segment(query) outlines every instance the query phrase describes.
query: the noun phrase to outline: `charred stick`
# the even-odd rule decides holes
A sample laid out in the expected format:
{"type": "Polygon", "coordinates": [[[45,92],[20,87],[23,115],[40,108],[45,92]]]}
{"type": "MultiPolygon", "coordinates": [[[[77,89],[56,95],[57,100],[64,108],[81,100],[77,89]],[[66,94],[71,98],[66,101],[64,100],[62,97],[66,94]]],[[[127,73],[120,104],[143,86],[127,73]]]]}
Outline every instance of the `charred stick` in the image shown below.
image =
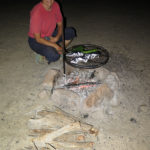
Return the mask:
{"type": "Polygon", "coordinates": [[[64,33],[64,29],[65,31],[64,26],[64,21],[63,21],[62,34],[62,41],[63,55],[63,70],[64,74],[66,74],[65,61],[65,52],[66,54],[65,49],[65,39],[64,35],[65,37],[64,33]]]}
{"type": "Polygon", "coordinates": [[[100,82],[83,82],[85,83],[80,83],[76,84],[70,83],[63,86],[65,89],[65,87],[68,88],[79,87],[83,85],[92,86],[98,85],[102,83],[100,82]]]}

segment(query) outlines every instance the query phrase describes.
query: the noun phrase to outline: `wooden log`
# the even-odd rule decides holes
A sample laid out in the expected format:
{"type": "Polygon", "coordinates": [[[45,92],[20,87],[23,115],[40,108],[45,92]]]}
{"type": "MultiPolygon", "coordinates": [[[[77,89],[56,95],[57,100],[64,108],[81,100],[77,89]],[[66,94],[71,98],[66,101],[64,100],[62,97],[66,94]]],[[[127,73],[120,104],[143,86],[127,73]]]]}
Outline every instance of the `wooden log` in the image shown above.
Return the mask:
{"type": "Polygon", "coordinates": [[[76,120],[75,117],[72,116],[61,110],[58,109],[54,112],[44,110],[37,113],[37,115],[40,115],[42,117],[46,117],[56,119],[57,123],[60,119],[61,122],[65,122],[66,124],[71,123],[72,123],[76,120]]]}
{"type": "Polygon", "coordinates": [[[77,142],[75,141],[79,142],[83,142],[84,141],[85,143],[85,138],[86,134],[82,132],[76,131],[74,132],[70,132],[62,135],[55,139],[55,141],[64,142],[77,142]]]}
{"type": "Polygon", "coordinates": [[[76,122],[75,121],[75,120],[71,118],[60,113],[47,111],[41,111],[43,112],[38,112],[38,115],[42,116],[40,117],[44,116],[43,118],[35,119],[30,119],[28,122],[28,128],[31,129],[55,129],[55,130],[64,126],[68,124],[76,122]]]}
{"type": "Polygon", "coordinates": [[[65,142],[54,141],[50,142],[50,144],[47,144],[48,148],[52,148],[52,147],[57,149],[58,148],[63,148],[67,149],[68,148],[72,149],[81,148],[92,148],[93,146],[93,142],[65,142]]]}
{"type": "Polygon", "coordinates": [[[54,112],[48,111],[42,110],[44,111],[41,111],[37,113],[38,117],[42,117],[38,119],[30,119],[28,122],[28,128],[31,129],[55,129],[55,130],[64,126],[71,123],[75,122],[75,120],[73,118],[69,117],[68,116],[63,114],[59,112],[54,112]]]}
{"type": "Polygon", "coordinates": [[[97,131],[99,130],[93,127],[95,126],[86,123],[79,119],[80,118],[74,117],[74,116],[69,114],[57,107],[56,106],[56,111],[57,115],[60,115],[62,119],[63,118],[67,117],[71,122],[74,121],[72,122],[79,121],[80,123],[80,124],[82,131],[89,132],[91,134],[93,134],[97,135],[99,131],[97,131]]]}
{"type": "Polygon", "coordinates": [[[75,123],[67,125],[51,133],[48,133],[43,136],[41,136],[37,138],[33,139],[33,142],[36,146],[37,147],[39,148],[47,146],[46,145],[46,143],[52,143],[50,142],[54,141],[54,139],[64,134],[72,131],[76,131],[76,130],[80,129],[80,124],[79,122],[75,122],[75,123]]]}
{"type": "Polygon", "coordinates": [[[55,120],[48,118],[41,118],[39,119],[30,119],[28,122],[28,128],[30,129],[34,129],[32,130],[37,129],[37,130],[44,129],[51,129],[55,130],[61,127],[62,126],[64,125],[57,124],[55,120]]]}
{"type": "Polygon", "coordinates": [[[50,133],[54,131],[55,130],[49,129],[32,129],[34,130],[30,130],[30,132],[29,136],[34,136],[35,137],[45,135],[46,133],[50,133]]]}

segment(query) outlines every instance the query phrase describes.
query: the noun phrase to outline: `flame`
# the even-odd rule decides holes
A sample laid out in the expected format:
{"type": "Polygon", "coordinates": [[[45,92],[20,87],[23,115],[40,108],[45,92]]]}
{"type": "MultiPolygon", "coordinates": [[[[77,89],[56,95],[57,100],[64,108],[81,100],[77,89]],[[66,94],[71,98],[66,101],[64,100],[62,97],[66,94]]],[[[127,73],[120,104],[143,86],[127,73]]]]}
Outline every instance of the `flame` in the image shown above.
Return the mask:
{"type": "Polygon", "coordinates": [[[79,82],[79,77],[75,77],[77,78],[75,79],[76,80],[68,79],[68,83],[73,84],[78,84],[79,82]]]}
{"type": "Polygon", "coordinates": [[[69,88],[72,89],[82,89],[92,87],[96,86],[96,84],[92,84],[94,85],[82,85],[75,87],[69,88]]]}

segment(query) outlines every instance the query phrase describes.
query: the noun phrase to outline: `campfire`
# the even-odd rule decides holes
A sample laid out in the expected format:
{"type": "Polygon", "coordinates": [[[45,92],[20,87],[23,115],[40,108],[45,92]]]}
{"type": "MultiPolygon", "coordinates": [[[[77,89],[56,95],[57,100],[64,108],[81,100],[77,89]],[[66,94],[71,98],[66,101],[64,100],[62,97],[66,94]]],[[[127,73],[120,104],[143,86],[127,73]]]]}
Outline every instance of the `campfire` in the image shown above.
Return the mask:
{"type": "Polygon", "coordinates": [[[84,109],[91,109],[95,107],[97,108],[101,105],[106,103],[112,105],[117,105],[118,103],[117,97],[119,86],[119,80],[117,76],[114,72],[111,72],[106,69],[102,67],[101,68],[93,69],[74,69],[72,70],[67,68],[68,72],[68,74],[64,75],[58,70],[50,70],[45,77],[45,78],[42,85],[43,85],[43,90],[39,95],[43,98],[48,92],[51,97],[51,99],[55,102],[56,106],[60,107],[61,108],[65,108],[67,107],[74,110],[79,110],[79,111],[84,109]]]}
{"type": "Polygon", "coordinates": [[[66,75],[63,74],[58,70],[53,69],[48,71],[42,84],[43,89],[42,90],[38,95],[42,98],[48,95],[55,102],[56,106],[60,107],[61,108],[69,107],[73,109],[77,109],[80,111],[79,109],[83,110],[83,108],[93,109],[91,108],[96,107],[98,108],[101,105],[106,103],[112,105],[117,105],[118,103],[117,97],[119,86],[119,81],[118,77],[115,72],[110,72],[110,71],[102,67],[101,68],[86,70],[85,68],[84,70],[80,69],[73,69],[67,68],[68,72],[66,75]]]}
{"type": "Polygon", "coordinates": [[[54,89],[62,88],[67,89],[73,91],[79,95],[82,100],[88,96],[89,94],[90,93],[94,91],[101,83],[101,81],[97,81],[97,79],[95,77],[95,70],[93,71],[89,71],[91,70],[84,72],[75,71],[71,73],[68,75],[66,75],[62,77],[58,78],[55,84],[54,89]]]}
{"type": "MultiPolygon", "coordinates": [[[[100,108],[105,105],[109,106],[118,105],[117,97],[119,86],[119,80],[116,74],[107,70],[107,69],[101,67],[101,68],[86,70],[79,69],[75,70],[74,68],[68,69],[68,73],[65,75],[58,70],[54,69],[49,70],[45,76],[39,96],[42,99],[48,96],[52,102],[53,101],[56,108],[54,111],[49,110],[46,108],[42,110],[36,110],[35,116],[28,121],[28,127],[30,130],[30,136],[33,136],[32,144],[26,148],[33,149],[57,149],[61,150],[66,149],[93,149],[96,137],[99,133],[98,129],[92,125],[82,121],[81,117],[75,117],[78,112],[86,114],[86,112],[90,113],[90,110],[94,110],[100,108]],[[93,139],[89,139],[90,136],[93,139]]],[[[88,115],[84,115],[84,119],[88,117],[88,115]]]]}

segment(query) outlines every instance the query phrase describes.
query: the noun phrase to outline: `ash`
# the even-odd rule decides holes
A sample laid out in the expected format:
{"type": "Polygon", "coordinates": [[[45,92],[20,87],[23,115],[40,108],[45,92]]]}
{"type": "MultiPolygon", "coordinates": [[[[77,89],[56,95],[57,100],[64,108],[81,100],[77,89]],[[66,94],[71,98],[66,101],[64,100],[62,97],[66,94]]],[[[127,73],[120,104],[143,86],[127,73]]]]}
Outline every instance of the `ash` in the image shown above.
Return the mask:
{"type": "Polygon", "coordinates": [[[55,89],[60,88],[62,88],[73,91],[79,95],[82,101],[84,99],[99,86],[100,81],[97,80],[95,74],[95,70],[93,71],[94,70],[89,70],[87,71],[83,71],[85,72],[79,71],[75,71],[71,73],[68,75],[64,75],[59,77],[55,83],[55,89]],[[93,84],[87,84],[89,83],[95,83],[93,84]]]}

